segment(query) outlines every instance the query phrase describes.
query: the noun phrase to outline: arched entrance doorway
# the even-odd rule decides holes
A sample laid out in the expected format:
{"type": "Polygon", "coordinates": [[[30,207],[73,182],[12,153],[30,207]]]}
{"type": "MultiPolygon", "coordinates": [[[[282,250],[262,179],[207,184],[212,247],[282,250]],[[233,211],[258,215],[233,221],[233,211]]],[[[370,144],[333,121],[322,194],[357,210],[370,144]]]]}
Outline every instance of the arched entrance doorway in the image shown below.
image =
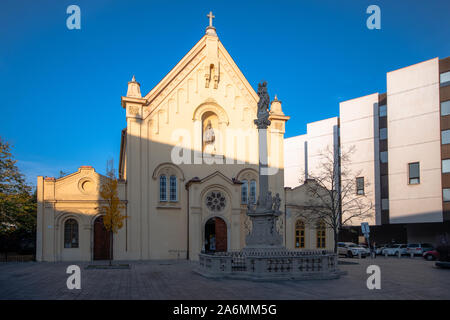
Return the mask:
{"type": "Polygon", "coordinates": [[[110,245],[111,247],[110,238],[110,232],[105,229],[103,222],[103,218],[104,217],[100,216],[95,219],[94,224],[94,249],[93,260],[110,260],[110,245]]]}
{"type": "Polygon", "coordinates": [[[204,241],[205,245],[205,252],[227,252],[227,228],[226,224],[224,220],[218,217],[213,217],[208,220],[205,225],[205,237],[204,241]]]}

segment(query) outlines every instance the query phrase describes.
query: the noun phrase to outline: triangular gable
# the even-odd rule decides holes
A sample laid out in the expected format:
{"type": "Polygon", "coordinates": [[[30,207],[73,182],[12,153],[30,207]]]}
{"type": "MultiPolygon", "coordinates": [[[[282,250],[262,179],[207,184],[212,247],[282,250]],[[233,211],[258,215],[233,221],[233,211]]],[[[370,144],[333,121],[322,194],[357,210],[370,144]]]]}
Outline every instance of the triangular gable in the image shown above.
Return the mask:
{"type": "Polygon", "coordinates": [[[235,184],[235,181],[227,177],[219,171],[216,171],[211,174],[207,176],[202,179],[199,180],[198,183],[203,183],[208,181],[212,179],[217,176],[224,180],[225,181],[230,184],[235,184]]]}
{"type": "MultiPolygon", "coordinates": [[[[208,35],[204,35],[197,43],[175,66],[150,92],[146,94],[144,98],[146,101],[145,105],[149,105],[149,110],[145,113],[149,114],[153,113],[164,99],[171,94],[176,87],[198,66],[205,60],[207,54],[206,50],[208,35]]],[[[229,73],[236,86],[247,99],[256,105],[259,98],[254,90],[236,64],[219,39],[218,41],[218,47],[220,66],[225,72],[229,73]]]]}

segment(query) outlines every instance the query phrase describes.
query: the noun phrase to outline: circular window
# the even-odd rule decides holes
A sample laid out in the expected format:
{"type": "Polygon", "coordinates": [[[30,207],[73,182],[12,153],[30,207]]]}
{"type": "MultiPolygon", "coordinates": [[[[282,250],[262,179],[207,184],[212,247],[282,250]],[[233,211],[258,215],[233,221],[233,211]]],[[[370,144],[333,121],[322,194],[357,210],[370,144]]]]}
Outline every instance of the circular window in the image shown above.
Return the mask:
{"type": "Polygon", "coordinates": [[[208,209],[214,212],[218,212],[223,210],[225,207],[226,203],[226,199],[224,195],[219,191],[212,191],[207,194],[206,199],[206,205],[208,209]]]}
{"type": "Polygon", "coordinates": [[[80,179],[78,183],[78,187],[81,192],[85,194],[90,194],[94,192],[95,190],[95,183],[90,179],[85,177],[85,178],[80,179]]]}
{"type": "Polygon", "coordinates": [[[87,192],[91,192],[92,191],[94,187],[93,183],[89,180],[85,181],[84,181],[81,186],[83,190],[83,191],[87,192]]]}

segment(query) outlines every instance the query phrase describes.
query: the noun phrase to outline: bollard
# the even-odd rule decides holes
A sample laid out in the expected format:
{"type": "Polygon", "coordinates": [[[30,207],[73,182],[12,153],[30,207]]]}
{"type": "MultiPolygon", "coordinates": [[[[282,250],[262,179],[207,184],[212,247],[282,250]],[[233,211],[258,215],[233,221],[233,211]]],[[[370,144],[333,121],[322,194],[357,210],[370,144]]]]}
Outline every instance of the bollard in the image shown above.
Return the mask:
{"type": "Polygon", "coordinates": [[[401,253],[402,252],[398,251],[398,258],[401,258],[401,253]]]}
{"type": "Polygon", "coordinates": [[[410,253],[410,257],[413,258],[414,258],[414,253],[410,253]]]}
{"type": "Polygon", "coordinates": [[[361,252],[359,252],[358,255],[358,259],[361,259],[361,252]]]}
{"type": "Polygon", "coordinates": [[[386,259],[388,257],[388,253],[385,251],[384,255],[386,259]]]}

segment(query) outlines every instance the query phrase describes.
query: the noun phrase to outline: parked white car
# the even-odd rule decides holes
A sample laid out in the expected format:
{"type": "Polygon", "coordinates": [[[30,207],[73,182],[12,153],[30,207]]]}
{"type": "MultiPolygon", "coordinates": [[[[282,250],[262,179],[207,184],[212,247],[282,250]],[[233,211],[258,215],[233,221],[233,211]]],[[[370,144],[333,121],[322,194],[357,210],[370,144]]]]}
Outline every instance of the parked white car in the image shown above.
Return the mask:
{"type": "Polygon", "coordinates": [[[340,255],[344,255],[347,257],[351,258],[355,256],[359,256],[361,253],[361,257],[365,257],[369,255],[366,249],[354,243],[348,242],[339,242],[338,245],[338,254],[340,255]]]}
{"type": "Polygon", "coordinates": [[[405,244],[395,244],[391,246],[393,247],[387,247],[382,250],[382,254],[385,255],[385,254],[390,255],[398,255],[400,251],[401,256],[407,254],[407,245],[405,244]]]}

